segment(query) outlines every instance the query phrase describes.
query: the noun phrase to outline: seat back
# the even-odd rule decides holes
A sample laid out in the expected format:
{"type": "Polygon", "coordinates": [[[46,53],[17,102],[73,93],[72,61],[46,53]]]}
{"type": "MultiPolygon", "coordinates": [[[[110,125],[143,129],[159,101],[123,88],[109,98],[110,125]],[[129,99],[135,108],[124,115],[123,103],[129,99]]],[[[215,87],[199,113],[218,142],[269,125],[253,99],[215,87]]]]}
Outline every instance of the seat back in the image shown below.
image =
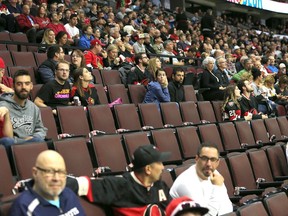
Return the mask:
{"type": "Polygon", "coordinates": [[[228,195],[230,197],[232,197],[234,194],[234,187],[232,179],[231,174],[226,161],[225,158],[220,158],[219,166],[217,167],[217,171],[224,177],[225,181],[226,182],[224,182],[227,189],[228,195]]]}
{"type": "Polygon", "coordinates": [[[54,116],[52,112],[52,111],[51,107],[41,107],[40,109],[42,121],[44,126],[48,129],[46,136],[47,139],[51,139],[55,140],[58,139],[58,135],[57,128],[54,116]]]}
{"type": "Polygon", "coordinates": [[[180,146],[181,147],[184,159],[194,158],[196,156],[198,147],[199,147],[200,143],[200,141],[197,132],[197,127],[180,127],[176,129],[179,142],[180,146]]]}
{"type": "Polygon", "coordinates": [[[85,212],[86,216],[96,216],[94,215],[101,216],[106,216],[104,209],[103,209],[99,206],[94,203],[89,202],[89,201],[82,197],[78,198],[80,199],[80,203],[83,208],[85,212]]]}
{"type": "Polygon", "coordinates": [[[131,99],[131,102],[135,104],[136,106],[140,103],[142,103],[145,97],[146,93],[146,88],[142,85],[128,85],[129,94],[131,99]]]}
{"type": "Polygon", "coordinates": [[[193,85],[183,85],[184,93],[184,97],[185,101],[191,101],[196,102],[198,101],[197,98],[193,85]]]}
{"type": "Polygon", "coordinates": [[[47,54],[45,53],[41,53],[35,52],[34,55],[36,63],[38,67],[46,60],[47,60],[47,54]]]}
{"type": "Polygon", "coordinates": [[[11,52],[9,51],[1,50],[0,53],[0,57],[4,60],[6,67],[9,67],[14,66],[14,63],[11,56],[11,52]]]}
{"type": "Polygon", "coordinates": [[[48,150],[47,144],[44,142],[36,142],[32,143],[29,143],[13,145],[11,146],[14,162],[19,179],[24,179],[31,178],[32,176],[32,168],[35,164],[36,159],[39,154],[40,153],[45,150],[48,150]]]}
{"type": "Polygon", "coordinates": [[[98,130],[103,131],[107,133],[115,133],[116,131],[116,129],[113,116],[110,107],[107,105],[99,105],[95,106],[88,106],[89,119],[91,124],[92,130],[98,130]]]}
{"type": "Polygon", "coordinates": [[[255,145],[256,142],[255,141],[252,130],[251,129],[250,124],[246,121],[236,121],[235,124],[236,129],[238,134],[239,140],[241,144],[245,143],[249,145],[255,145]]]}
{"type": "Polygon", "coordinates": [[[282,139],[282,136],[280,128],[276,118],[268,118],[264,120],[266,127],[267,130],[269,134],[269,136],[275,135],[276,136],[276,140],[278,140],[282,139]]]}
{"type": "Polygon", "coordinates": [[[251,166],[248,157],[246,153],[229,153],[227,156],[230,167],[231,175],[232,176],[235,187],[245,187],[249,190],[250,189],[256,189],[256,183],[251,166]]]}
{"type": "Polygon", "coordinates": [[[263,201],[266,208],[270,216],[286,216],[287,214],[288,199],[287,195],[283,192],[279,192],[281,193],[276,193],[269,196],[265,198],[264,199],[263,201]]]}
{"type": "Polygon", "coordinates": [[[166,103],[160,103],[160,106],[163,119],[164,124],[170,124],[176,126],[181,126],[183,123],[180,113],[179,107],[177,103],[175,102],[168,102],[166,103]]]}
{"type": "Polygon", "coordinates": [[[172,153],[168,160],[164,162],[169,163],[181,163],[182,161],[182,159],[180,151],[176,137],[174,133],[174,129],[163,129],[161,130],[157,130],[151,131],[152,136],[154,145],[161,151],[166,152],[170,152],[172,153]]]}
{"type": "Polygon", "coordinates": [[[213,108],[217,121],[218,122],[223,122],[222,112],[221,108],[223,103],[223,101],[211,101],[213,108]]]}
{"type": "Polygon", "coordinates": [[[116,120],[117,120],[118,128],[120,128],[132,130],[141,130],[141,126],[137,111],[136,106],[133,104],[122,104],[120,105],[115,105],[114,108],[116,120]]]}
{"type": "Polygon", "coordinates": [[[204,125],[200,125],[198,126],[200,135],[201,136],[201,140],[204,142],[212,143],[216,144],[220,152],[222,152],[224,151],[223,146],[219,132],[216,125],[214,124],[208,124],[204,125]]]}
{"type": "Polygon", "coordinates": [[[62,133],[66,133],[71,134],[78,136],[84,136],[88,137],[88,135],[90,131],[88,121],[86,116],[86,112],[84,110],[82,106],[61,106],[57,107],[57,113],[60,125],[61,131],[62,133]],[[77,117],[74,115],[77,114],[77,117]]]}
{"type": "Polygon", "coordinates": [[[261,140],[262,142],[267,143],[269,142],[269,137],[263,120],[261,119],[257,119],[259,120],[255,120],[251,121],[251,125],[255,140],[258,141],[256,140],[261,140]]]}
{"type": "Polygon", "coordinates": [[[37,95],[39,91],[43,85],[44,84],[35,84],[37,85],[33,85],[33,88],[30,93],[30,97],[31,101],[34,101],[37,96],[37,95]]]}
{"type": "Polygon", "coordinates": [[[0,177],[1,175],[0,182],[0,194],[2,194],[4,196],[11,195],[12,193],[12,189],[14,186],[15,180],[14,180],[9,161],[6,151],[5,147],[2,145],[0,145],[0,177]]]}
{"type": "Polygon", "coordinates": [[[55,150],[59,152],[63,157],[65,161],[66,165],[67,172],[74,175],[75,176],[91,176],[91,175],[93,171],[93,166],[90,157],[85,138],[73,138],[69,139],[65,139],[56,141],[54,141],[55,150]]]}
{"type": "Polygon", "coordinates": [[[95,84],[95,88],[96,88],[100,103],[101,104],[108,104],[107,94],[106,93],[102,84],[95,84]]]}
{"type": "Polygon", "coordinates": [[[116,135],[94,136],[92,139],[93,146],[96,158],[97,164],[98,167],[102,167],[106,166],[110,167],[111,171],[114,172],[124,172],[127,164],[125,155],[123,147],[121,141],[121,135],[116,135]]]}
{"type": "Polygon", "coordinates": [[[13,67],[9,67],[9,73],[11,77],[13,77],[15,73],[19,70],[24,70],[28,71],[31,77],[31,80],[34,85],[37,84],[35,75],[34,70],[34,68],[29,66],[11,66],[13,67]]]}
{"type": "Polygon", "coordinates": [[[142,126],[151,126],[155,128],[163,128],[163,124],[160,111],[159,112],[157,104],[153,103],[147,103],[143,104],[138,104],[138,106],[142,123],[142,126]]]}
{"type": "Polygon", "coordinates": [[[237,214],[238,212],[239,216],[252,216],[250,215],[259,216],[268,216],[268,214],[262,202],[261,201],[257,201],[247,205],[242,206],[237,209],[237,214]]]}
{"type": "Polygon", "coordinates": [[[280,128],[281,134],[287,136],[288,138],[288,126],[287,128],[288,122],[286,116],[280,116],[282,117],[278,117],[277,120],[280,128]]]}
{"type": "Polygon", "coordinates": [[[120,75],[118,71],[119,70],[102,70],[101,73],[104,85],[108,85],[121,84],[121,80],[120,75]]]}
{"type": "Polygon", "coordinates": [[[134,132],[132,133],[124,134],[123,137],[126,149],[128,156],[128,160],[130,164],[132,161],[132,157],[135,150],[139,147],[143,145],[150,144],[152,144],[151,143],[148,136],[147,132],[134,132]]]}
{"type": "Polygon", "coordinates": [[[34,56],[32,52],[23,52],[11,51],[11,53],[15,66],[22,66],[33,67],[37,67],[36,60],[35,62],[34,56]]]}
{"type": "Polygon", "coordinates": [[[198,112],[196,103],[192,101],[187,101],[185,102],[181,102],[179,103],[180,107],[180,109],[183,121],[186,122],[193,122],[195,124],[199,124],[200,122],[200,117],[198,112]]]}
{"type": "Polygon", "coordinates": [[[288,176],[288,167],[286,158],[281,146],[277,145],[273,146],[272,146],[266,149],[267,155],[270,165],[273,176],[273,177],[282,176],[288,176]]]}
{"type": "Polygon", "coordinates": [[[164,170],[161,175],[161,180],[165,182],[169,188],[171,188],[173,184],[173,178],[170,171],[168,170],[164,170]]]}
{"type": "Polygon", "coordinates": [[[198,109],[200,116],[201,120],[205,120],[210,122],[212,123],[217,121],[215,115],[212,105],[210,102],[211,101],[198,101],[197,106],[198,104],[198,109]]]}
{"type": "Polygon", "coordinates": [[[219,124],[219,128],[223,142],[224,149],[227,150],[240,149],[241,147],[241,145],[238,137],[237,132],[233,123],[232,122],[229,122],[225,123],[221,123],[219,124]]]}
{"type": "Polygon", "coordinates": [[[190,168],[191,164],[182,164],[184,165],[180,165],[174,168],[174,170],[176,178],[182,173],[189,168],[190,168]]]}
{"type": "Polygon", "coordinates": [[[99,70],[97,69],[92,69],[92,75],[93,75],[95,79],[95,83],[99,84],[103,84],[103,81],[99,70]]]}
{"type": "Polygon", "coordinates": [[[121,98],[122,99],[122,103],[125,104],[129,104],[130,102],[128,96],[127,90],[123,84],[113,84],[115,85],[110,85],[106,86],[108,87],[108,93],[110,101],[111,102],[115,101],[117,98],[121,98]]]}
{"type": "MultiPolygon", "coordinates": [[[[26,34],[21,32],[16,32],[18,33],[10,33],[10,35],[11,41],[18,42],[22,42],[27,43],[29,42],[26,34]]],[[[23,45],[20,46],[21,52],[25,52],[27,51],[27,47],[23,45]]]]}

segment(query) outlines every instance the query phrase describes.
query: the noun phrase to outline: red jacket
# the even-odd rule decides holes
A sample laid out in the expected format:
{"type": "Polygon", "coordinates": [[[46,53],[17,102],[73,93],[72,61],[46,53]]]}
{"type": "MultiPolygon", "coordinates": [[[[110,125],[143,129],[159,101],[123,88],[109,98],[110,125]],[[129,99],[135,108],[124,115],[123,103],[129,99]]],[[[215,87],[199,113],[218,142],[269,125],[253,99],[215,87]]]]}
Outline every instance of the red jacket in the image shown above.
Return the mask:
{"type": "MultiPolygon", "coordinates": [[[[21,31],[25,33],[25,32],[33,27],[27,15],[21,14],[20,15],[16,17],[16,19],[21,30],[21,31]]],[[[38,24],[37,23],[35,19],[32,15],[29,15],[32,20],[33,20],[34,24],[38,24]]]]}
{"type": "Polygon", "coordinates": [[[89,50],[84,52],[84,56],[86,61],[86,65],[90,65],[90,64],[92,65],[94,69],[101,69],[99,70],[103,69],[103,58],[99,56],[98,56],[91,51],[89,50]]]}

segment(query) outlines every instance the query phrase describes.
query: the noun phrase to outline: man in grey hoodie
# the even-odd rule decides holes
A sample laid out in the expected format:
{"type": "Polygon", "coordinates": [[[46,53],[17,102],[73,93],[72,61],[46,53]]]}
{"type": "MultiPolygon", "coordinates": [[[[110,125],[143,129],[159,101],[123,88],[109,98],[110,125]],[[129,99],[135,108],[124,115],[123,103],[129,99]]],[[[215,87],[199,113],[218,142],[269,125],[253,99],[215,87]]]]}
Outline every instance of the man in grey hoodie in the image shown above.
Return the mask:
{"type": "Polygon", "coordinates": [[[15,74],[13,78],[13,85],[15,93],[13,94],[2,94],[0,98],[0,107],[5,107],[9,110],[10,118],[13,130],[13,138],[9,137],[4,137],[0,139],[0,144],[4,145],[7,148],[14,144],[29,142],[36,142],[43,141],[46,135],[47,129],[43,125],[40,112],[38,107],[32,102],[28,98],[33,86],[29,72],[25,70],[18,70],[15,74]]]}

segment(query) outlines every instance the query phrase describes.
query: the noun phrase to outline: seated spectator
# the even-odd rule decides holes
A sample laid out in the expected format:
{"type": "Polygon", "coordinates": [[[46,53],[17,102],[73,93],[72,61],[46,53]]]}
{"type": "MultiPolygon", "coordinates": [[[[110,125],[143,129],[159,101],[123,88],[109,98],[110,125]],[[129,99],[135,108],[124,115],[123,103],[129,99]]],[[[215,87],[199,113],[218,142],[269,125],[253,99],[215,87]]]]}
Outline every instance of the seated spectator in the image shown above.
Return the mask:
{"type": "Polygon", "coordinates": [[[66,30],[66,31],[69,35],[74,41],[74,43],[72,44],[78,45],[78,44],[80,37],[80,32],[78,28],[76,26],[78,22],[77,15],[75,14],[73,14],[70,16],[69,23],[65,24],[64,26],[66,30]]]}
{"type": "Polygon", "coordinates": [[[98,69],[100,70],[104,68],[103,58],[107,58],[107,53],[101,48],[106,45],[104,44],[98,39],[95,39],[90,42],[90,50],[88,50],[84,52],[84,56],[86,61],[86,66],[93,69],[98,69]]]}
{"type": "Polygon", "coordinates": [[[47,16],[47,12],[45,7],[43,6],[39,6],[38,11],[38,13],[36,17],[35,18],[36,21],[39,25],[39,29],[46,29],[47,26],[50,22],[49,18],[47,16]]]}
{"type": "Polygon", "coordinates": [[[222,112],[223,120],[226,121],[230,121],[241,120],[246,119],[244,120],[248,121],[252,119],[252,114],[248,114],[245,116],[241,115],[241,110],[240,106],[239,101],[238,101],[241,96],[240,90],[239,89],[236,84],[230,84],[230,86],[229,84],[225,90],[224,99],[224,101],[222,107],[222,112]]]}
{"type": "MultiPolygon", "coordinates": [[[[41,44],[50,45],[54,45],[56,44],[55,35],[54,31],[53,30],[48,28],[48,29],[45,30],[42,40],[41,44]]],[[[46,53],[48,48],[48,46],[42,46],[44,47],[39,47],[38,50],[39,53],[46,53]]]]}
{"type": "Polygon", "coordinates": [[[7,23],[6,22],[7,28],[8,31],[9,29],[9,32],[17,32],[19,31],[19,27],[16,20],[18,16],[22,13],[22,9],[19,2],[16,0],[8,0],[6,5],[8,9],[9,13],[9,15],[6,11],[6,17],[4,17],[9,19],[6,19],[7,23]]]}
{"type": "Polygon", "coordinates": [[[45,30],[41,30],[39,25],[36,20],[31,14],[30,16],[30,9],[28,5],[23,5],[22,10],[22,14],[18,15],[16,19],[20,29],[23,33],[26,33],[27,37],[29,42],[34,43],[36,43],[36,39],[38,41],[41,41],[44,31],[45,30]]]}
{"type": "Polygon", "coordinates": [[[171,103],[172,102],[180,102],[185,101],[184,95],[184,91],[183,84],[185,73],[183,69],[178,67],[177,68],[173,68],[172,81],[169,82],[168,86],[170,98],[171,103]]]}
{"type": "Polygon", "coordinates": [[[186,196],[184,196],[172,200],[169,204],[166,209],[166,216],[204,216],[209,210],[210,209],[202,207],[197,203],[196,203],[191,199],[186,196]]]}
{"type": "Polygon", "coordinates": [[[155,103],[159,106],[161,102],[170,102],[170,97],[168,87],[168,82],[167,78],[166,73],[165,71],[160,69],[161,70],[157,70],[155,76],[155,81],[152,81],[148,84],[147,89],[147,90],[143,103],[155,103]]]}
{"type": "Polygon", "coordinates": [[[275,65],[275,58],[272,56],[267,57],[269,58],[269,63],[268,68],[273,74],[277,74],[278,73],[278,69],[275,65]]]}
{"type": "Polygon", "coordinates": [[[55,108],[58,106],[66,106],[71,105],[70,100],[70,94],[71,88],[69,82],[67,81],[69,77],[69,62],[60,59],[55,68],[55,78],[52,80],[43,85],[39,91],[36,98],[35,97],[34,103],[39,107],[45,107],[50,106],[53,110],[54,108],[53,113],[56,114],[56,112],[55,108]]]}
{"type": "MultiPolygon", "coordinates": [[[[60,31],[56,36],[55,38],[56,40],[56,44],[61,47],[66,46],[69,46],[68,41],[68,33],[64,31],[60,31]]],[[[64,49],[63,47],[64,54],[68,54],[67,55],[69,54],[69,49],[66,47],[64,49]]]]}
{"type": "Polygon", "coordinates": [[[12,93],[14,92],[13,87],[13,79],[10,77],[5,76],[5,72],[6,68],[4,60],[0,57],[0,94],[7,93],[12,93]]]}
{"type": "Polygon", "coordinates": [[[89,49],[90,47],[91,42],[95,39],[93,35],[93,30],[91,26],[89,25],[87,25],[83,27],[82,32],[82,36],[80,38],[78,46],[84,49],[89,49]]]}
{"type": "Polygon", "coordinates": [[[118,56],[118,47],[116,45],[112,44],[108,46],[106,50],[107,54],[107,58],[103,58],[103,62],[104,68],[114,69],[118,69],[120,67],[121,61],[120,63],[121,59],[118,56]]]}
{"type": "MultiPolygon", "coordinates": [[[[174,51],[173,53],[174,46],[173,42],[170,40],[166,40],[164,43],[164,51],[160,54],[164,55],[175,56],[174,51]]],[[[172,59],[172,63],[173,65],[177,65],[181,66],[185,64],[184,63],[183,61],[178,61],[178,59],[174,57],[172,59]]],[[[170,63],[170,58],[168,57],[162,57],[162,58],[165,62],[166,63],[170,63]]]]}
{"type": "Polygon", "coordinates": [[[155,79],[156,75],[155,75],[158,70],[162,68],[162,64],[159,58],[155,57],[153,58],[152,58],[149,60],[147,68],[150,73],[151,74],[153,79],[155,79]]]}
{"type": "Polygon", "coordinates": [[[212,57],[208,57],[204,59],[203,64],[204,70],[201,77],[200,83],[200,87],[203,88],[209,88],[202,93],[205,101],[206,100],[212,101],[215,100],[223,100],[224,98],[224,93],[225,87],[222,86],[219,79],[213,72],[214,65],[215,63],[215,59],[212,57]]]}
{"type": "Polygon", "coordinates": [[[74,83],[70,95],[71,99],[75,97],[76,96],[78,96],[80,100],[82,106],[96,105],[100,103],[96,88],[95,88],[94,84],[91,84],[91,81],[93,81],[93,77],[91,73],[86,68],[80,67],[82,68],[77,68],[74,72],[74,83]]]}
{"type": "Polygon", "coordinates": [[[135,84],[139,85],[141,84],[145,86],[148,85],[149,82],[153,80],[152,74],[147,70],[148,63],[149,59],[146,54],[147,53],[139,53],[135,55],[135,63],[136,65],[134,69],[128,73],[127,82],[127,84],[135,84]]]}
{"type": "Polygon", "coordinates": [[[233,75],[232,80],[235,80],[233,81],[238,82],[240,80],[243,73],[247,72],[251,73],[253,64],[252,63],[251,59],[247,58],[246,57],[243,61],[244,69],[238,72],[237,74],[233,75]]]}
{"type": "Polygon", "coordinates": [[[150,41],[150,37],[148,33],[143,34],[145,35],[144,41],[144,45],[147,53],[151,53],[156,54],[156,52],[153,47],[150,41]]]}
{"type": "Polygon", "coordinates": [[[160,35],[154,37],[154,42],[153,49],[155,50],[156,54],[162,54],[162,53],[164,50],[163,41],[160,35]]]}
{"type": "Polygon", "coordinates": [[[183,33],[182,32],[179,36],[179,42],[177,44],[178,49],[183,51],[187,49],[189,49],[189,45],[185,42],[186,40],[186,35],[183,33]]]}
{"type": "Polygon", "coordinates": [[[218,57],[216,61],[217,67],[217,68],[214,73],[219,80],[220,85],[224,87],[227,87],[229,84],[228,72],[226,71],[227,67],[227,62],[225,58],[223,57],[218,57]]]}
{"type": "Polygon", "coordinates": [[[253,89],[250,81],[241,79],[238,83],[237,85],[239,89],[241,92],[241,96],[242,96],[239,100],[240,107],[241,109],[241,113],[242,117],[244,117],[252,114],[252,119],[263,119],[268,118],[268,116],[264,114],[258,112],[257,107],[258,109],[258,104],[256,98],[252,95],[253,89]]]}
{"type": "Polygon", "coordinates": [[[284,63],[280,63],[279,66],[279,70],[277,76],[278,78],[283,75],[287,75],[286,66],[284,63]]]}
{"type": "Polygon", "coordinates": [[[8,30],[8,31],[12,33],[15,32],[15,19],[13,15],[13,14],[10,13],[6,5],[0,0],[0,31],[8,30]]]}
{"type": "Polygon", "coordinates": [[[56,45],[48,48],[47,53],[47,60],[46,60],[40,65],[38,69],[39,83],[44,84],[52,80],[54,80],[55,68],[58,61],[63,60],[65,55],[62,47],[56,46],[56,45]]]}
{"type": "Polygon", "coordinates": [[[51,150],[42,151],[37,157],[35,164],[32,169],[32,180],[25,182],[25,190],[17,198],[14,202],[10,210],[10,215],[27,215],[27,212],[32,215],[37,215],[46,216],[66,214],[67,215],[76,214],[80,216],[84,216],[85,213],[76,194],[70,189],[65,187],[66,183],[66,177],[67,173],[65,163],[63,157],[55,151],[51,150]],[[33,206],[33,208],[29,207],[33,206]]]}
{"type": "MultiPolygon", "coordinates": [[[[13,124],[13,137],[4,137],[0,139],[0,143],[6,147],[8,151],[10,157],[10,146],[17,143],[17,144],[29,142],[39,142],[44,141],[46,135],[47,129],[43,125],[40,112],[38,108],[35,104],[28,99],[33,86],[29,72],[25,70],[18,70],[15,74],[13,78],[13,85],[15,93],[13,95],[9,94],[1,94],[0,107],[6,107],[9,111],[11,124],[13,124]]],[[[4,123],[8,123],[8,118],[6,118],[4,123]]],[[[2,117],[4,117],[6,113],[2,113],[2,117]]]]}
{"type": "Polygon", "coordinates": [[[133,45],[134,52],[135,54],[142,53],[146,53],[146,51],[144,43],[145,35],[143,34],[138,34],[136,38],[137,38],[137,40],[133,45]]]}
{"type": "Polygon", "coordinates": [[[81,50],[75,49],[74,49],[71,54],[71,58],[70,71],[70,76],[69,80],[70,80],[72,84],[74,81],[74,70],[78,69],[79,68],[86,67],[86,63],[83,52],[81,50]]]}
{"type": "Polygon", "coordinates": [[[225,54],[225,58],[227,62],[227,70],[230,77],[231,77],[237,73],[233,57],[232,56],[230,53],[226,53],[228,54],[225,54]]]}

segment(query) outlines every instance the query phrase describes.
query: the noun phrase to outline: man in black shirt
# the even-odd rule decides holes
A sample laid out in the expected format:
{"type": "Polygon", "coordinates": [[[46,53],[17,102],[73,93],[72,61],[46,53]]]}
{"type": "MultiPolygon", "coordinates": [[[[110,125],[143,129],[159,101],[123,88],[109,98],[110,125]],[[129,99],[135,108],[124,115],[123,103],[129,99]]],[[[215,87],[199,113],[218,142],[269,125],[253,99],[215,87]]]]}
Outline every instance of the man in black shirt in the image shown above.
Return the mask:
{"type": "Polygon", "coordinates": [[[185,100],[184,97],[183,81],[184,79],[184,71],[182,68],[178,67],[173,69],[172,80],[173,81],[169,82],[168,87],[171,102],[180,102],[185,100]]]}

